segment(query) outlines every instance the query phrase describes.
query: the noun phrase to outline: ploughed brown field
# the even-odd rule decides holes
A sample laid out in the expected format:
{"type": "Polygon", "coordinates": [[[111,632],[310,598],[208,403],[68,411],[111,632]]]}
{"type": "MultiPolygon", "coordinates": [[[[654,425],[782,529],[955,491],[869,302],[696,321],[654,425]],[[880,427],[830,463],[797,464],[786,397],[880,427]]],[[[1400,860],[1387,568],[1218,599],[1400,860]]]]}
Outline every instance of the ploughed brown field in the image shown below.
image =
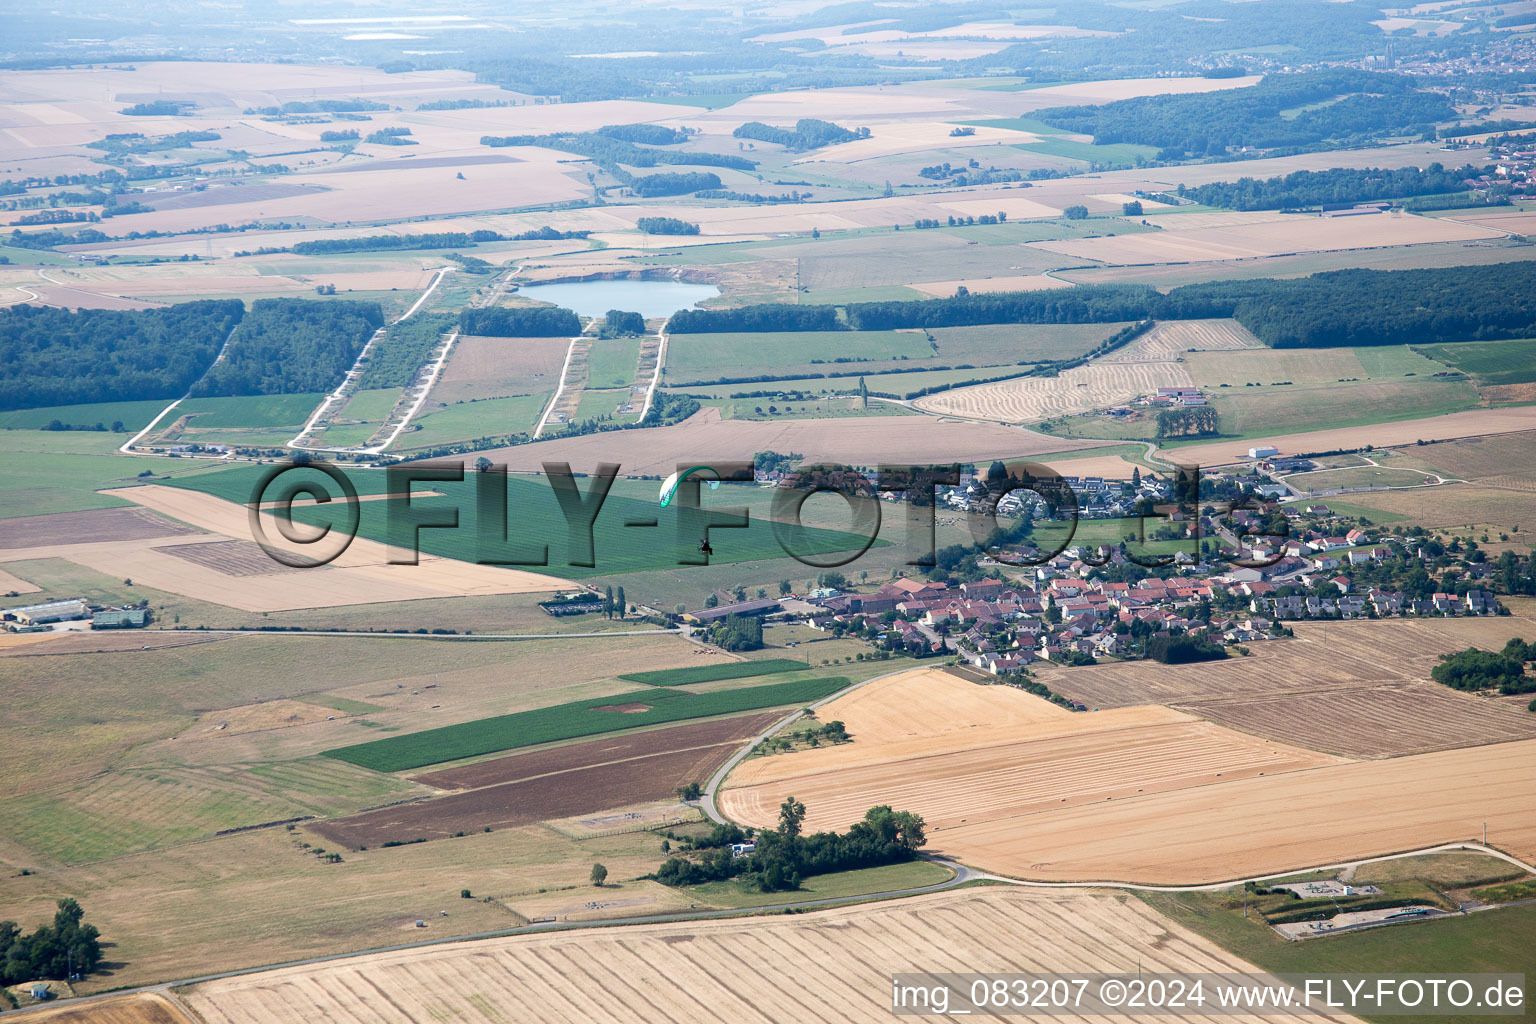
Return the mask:
{"type": "Polygon", "coordinates": [[[0,522],[0,550],[55,545],[147,539],[197,533],[195,529],[144,508],[132,507],[117,507],[104,509],[12,518],[0,522]]]}
{"type": "Polygon", "coordinates": [[[631,732],[566,746],[550,747],[534,751],[426,773],[412,777],[412,781],[447,790],[465,790],[524,780],[552,773],[652,756],[662,750],[685,750],[743,741],[755,735],[782,714],[770,713],[684,724],[659,730],[631,732]]]}
{"type": "Polygon", "coordinates": [[[1536,737],[1536,716],[1519,704],[1457,692],[1429,681],[1372,688],[1224,700],[1178,706],[1183,710],[1239,731],[1301,742],[1312,749],[1353,757],[1370,758],[1389,757],[1536,737]]]}
{"type": "Polygon", "coordinates": [[[647,732],[623,740],[605,739],[532,752],[433,773],[416,779],[434,785],[478,785],[482,787],[428,800],[374,810],[309,826],[311,831],[354,850],[395,842],[451,837],[457,834],[512,827],[671,797],[683,783],[704,782],[747,739],[781,716],[772,712],[647,732]]]}

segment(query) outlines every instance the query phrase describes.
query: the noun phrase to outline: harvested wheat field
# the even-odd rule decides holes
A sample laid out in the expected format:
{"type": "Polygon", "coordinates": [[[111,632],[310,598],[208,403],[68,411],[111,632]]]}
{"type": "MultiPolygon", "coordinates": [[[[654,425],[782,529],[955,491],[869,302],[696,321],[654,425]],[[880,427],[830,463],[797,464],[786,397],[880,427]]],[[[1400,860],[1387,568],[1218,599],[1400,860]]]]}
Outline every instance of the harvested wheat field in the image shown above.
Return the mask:
{"type": "Polygon", "coordinates": [[[1157,706],[1079,714],[1024,711],[1024,720],[1008,723],[1007,701],[1045,703],[1013,689],[985,688],[985,696],[961,695],[964,681],[931,673],[908,673],[862,688],[858,704],[830,705],[821,714],[845,721],[853,743],[748,761],[733,773],[718,801],[724,814],[748,824],[772,827],[780,803],[791,794],[808,806],[808,828],[844,828],[869,806],[887,804],[919,812],[929,822],[930,851],[999,873],[1052,881],[1117,880],[1169,884],[1222,881],[1413,848],[1472,836],[1485,819],[1498,845],[1526,857],[1536,848],[1536,739],[1359,763],[1249,736],[1157,706]],[[944,722],[940,733],[919,735],[916,723],[944,722]]]}
{"type": "Polygon", "coordinates": [[[962,286],[972,293],[1006,292],[1051,290],[1074,287],[1073,283],[1041,274],[1036,275],[1006,276],[987,278],[978,278],[947,281],[910,283],[908,287],[934,297],[950,297],[962,286]]]}
{"type": "Polygon", "coordinates": [[[1377,758],[1536,738],[1536,716],[1519,705],[1463,693],[1428,681],[1368,688],[1216,701],[1179,706],[1184,710],[1224,726],[1252,734],[1302,740],[1312,749],[1357,758],[1377,758]]]}
{"type": "Polygon", "coordinates": [[[1109,265],[1203,262],[1275,256],[1285,254],[1412,245],[1502,237],[1500,232],[1477,225],[1409,215],[1377,215],[1344,217],[1295,217],[1282,221],[1270,220],[1233,226],[1183,230],[1173,227],[1155,232],[1028,243],[1035,248],[1079,259],[1091,259],[1109,265]]]}
{"type": "Polygon", "coordinates": [[[1003,422],[1020,423],[1085,412],[1124,402],[1162,387],[1191,385],[1193,381],[1187,368],[1176,360],[1179,349],[1156,329],[1103,359],[1063,371],[1057,377],[1025,377],[949,390],[915,400],[915,406],[927,412],[1003,422]]]}
{"type": "Polygon", "coordinates": [[[971,823],[930,836],[931,845],[967,862],[1021,877],[1054,880],[1112,879],[1165,884],[1227,881],[1477,838],[1485,822],[1489,843],[1527,861],[1536,855],[1536,739],[1332,766],[1051,810],[1016,820],[971,823]]]}
{"type": "Polygon", "coordinates": [[[1264,345],[1245,328],[1232,319],[1209,319],[1203,320],[1161,321],[1130,345],[1107,354],[1100,361],[1105,363],[1174,360],[1188,352],[1200,351],[1227,352],[1241,352],[1265,349],[1264,345]]]}
{"type": "Polygon", "coordinates": [[[159,993],[143,993],[135,995],[112,997],[77,1005],[63,1006],[51,1009],[40,1009],[13,1017],[17,1024],[188,1024],[189,1019],[175,1003],[159,993]]]}
{"type": "Polygon", "coordinates": [[[1498,650],[1513,636],[1536,636],[1536,619],[1512,617],[1315,622],[1291,622],[1296,638],[1274,639],[1252,644],[1250,657],[1172,666],[1143,661],[1073,668],[1041,668],[1041,679],[1052,689],[1096,707],[1123,707],[1155,703],[1184,705],[1212,700],[1260,698],[1280,694],[1326,693],[1426,680],[1440,655],[1472,646],[1498,650]]]}
{"type": "Polygon", "coordinates": [[[1474,484],[1460,484],[1379,492],[1360,492],[1347,494],[1349,503],[1403,517],[1413,524],[1434,528],[1464,527],[1479,524],[1495,524],[1502,528],[1515,527],[1527,530],[1536,518],[1536,496],[1528,479],[1513,478],[1503,481],[1503,486],[1489,486],[1499,478],[1493,478],[1474,484]]]}
{"type": "Polygon", "coordinates": [[[194,987],[183,997],[207,1024],[286,1024],[298,1015],[339,1024],[399,1024],[427,1020],[475,1022],[534,1021],[593,1024],[635,1021],[880,1022],[891,1019],[890,975],[899,972],[1123,971],[1138,961],[1148,971],[1253,971],[1244,962],[1129,896],[1078,892],[1039,893],[997,888],[942,893],[800,916],[674,923],[527,935],[371,955],[214,981],[194,987]]]}
{"type": "Polygon", "coordinates": [[[566,461],[577,471],[589,471],[600,462],[618,462],[624,475],[667,475],[681,464],[707,463],[713,460],[750,460],[755,452],[767,450],[805,454],[808,461],[826,460],[866,466],[882,463],[920,463],[1022,457],[1039,452],[1100,446],[1103,442],[1063,440],[1024,430],[986,424],[937,422],[918,417],[826,420],[789,420],[775,421],[721,420],[718,409],[710,408],[675,426],[611,432],[550,440],[483,453],[498,464],[505,462],[512,471],[538,472],[546,461],[566,461]]]}
{"type": "Polygon", "coordinates": [[[1402,453],[1441,469],[1446,475],[1503,488],[1526,490],[1536,489],[1536,430],[1494,436],[1469,438],[1441,443],[1432,446],[1407,448],[1402,453]]]}
{"type": "MultiPolygon", "coordinates": [[[[266,573],[250,554],[251,530],[248,508],[196,491],[148,484],[105,492],[149,509],[210,533],[202,543],[216,545],[208,557],[190,554],[188,537],[159,537],[111,542],[58,542],[11,550],[6,560],[61,557],[115,577],[130,578],[162,590],[250,611],[270,611],[439,597],[542,592],[573,586],[569,582],[550,576],[477,565],[423,554],[418,565],[390,565],[388,546],[359,537],[332,564],[295,573],[274,560],[266,573]],[[236,550],[230,547],[230,539],[245,542],[236,550]]],[[[268,529],[268,538],[275,546],[302,551],[283,542],[276,529],[268,529]]]]}
{"type": "Polygon", "coordinates": [[[1223,441],[1197,444],[1162,450],[1160,454],[1180,463],[1219,466],[1246,460],[1249,446],[1273,445],[1286,455],[1367,447],[1395,447],[1414,444],[1420,440],[1445,440],[1532,430],[1536,428],[1536,407],[1520,407],[1470,410],[1438,416],[1329,430],[1287,434],[1237,441],[1223,441]]]}
{"type": "MultiPolygon", "coordinates": [[[[723,815],[756,826],[772,826],[787,794],[806,802],[806,829],[842,831],[877,803],[916,812],[928,821],[931,850],[966,860],[968,847],[950,836],[977,826],[1017,827],[1016,835],[1035,834],[1024,822],[1032,815],[1162,792],[1184,792],[1233,780],[1345,763],[1338,758],[1231,731],[1165,708],[1129,708],[1089,715],[1071,713],[1019,726],[998,726],[1007,708],[967,717],[949,701],[959,687],[979,685],[952,677],[952,685],[930,682],[916,693],[907,688],[891,706],[927,724],[946,717],[954,728],[914,738],[900,725],[894,741],[879,727],[860,732],[849,726],[854,741],[848,745],[756,758],[733,772],[719,801],[723,815]]],[[[1001,699],[1044,706],[1044,700],[1011,688],[997,688],[1001,699]]],[[[872,683],[872,700],[892,700],[879,683],[872,683]]],[[[829,706],[818,717],[842,718],[842,712],[829,706]]],[[[1002,870],[999,863],[969,861],[1002,870]]]]}

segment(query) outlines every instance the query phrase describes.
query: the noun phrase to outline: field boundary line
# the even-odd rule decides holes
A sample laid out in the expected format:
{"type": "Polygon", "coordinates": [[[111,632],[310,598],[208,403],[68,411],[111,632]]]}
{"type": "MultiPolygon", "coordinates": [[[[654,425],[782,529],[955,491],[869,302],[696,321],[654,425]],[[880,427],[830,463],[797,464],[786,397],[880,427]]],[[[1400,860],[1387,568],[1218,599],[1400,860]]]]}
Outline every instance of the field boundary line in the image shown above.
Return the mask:
{"type": "Polygon", "coordinates": [[[716,792],[728,774],[732,770],[754,750],[771,736],[798,719],[808,710],[813,711],[864,686],[911,670],[913,666],[906,666],[853,684],[841,690],[795,710],[768,727],[722,765],[709,779],[700,798],[700,808],[709,819],[719,824],[734,824],[718,810],[715,798],[716,792]]]}
{"type": "Polygon", "coordinates": [[[639,419],[642,423],[651,409],[656,391],[658,389],[667,350],[669,338],[667,327],[670,322],[670,316],[658,329],[657,333],[658,341],[658,348],[656,362],[639,419]]]}
{"type": "Polygon", "coordinates": [[[460,334],[459,330],[453,330],[441,344],[443,349],[433,362],[427,377],[419,386],[420,391],[408,411],[395,426],[388,438],[379,445],[360,449],[366,454],[379,454],[391,446],[418,413],[435,385],[460,334]]]}
{"type": "Polygon", "coordinates": [[[238,322],[228,333],[215,359],[198,379],[193,382],[184,395],[168,404],[149,424],[118,448],[119,453],[129,455],[155,455],[151,452],[137,452],[132,449],[140,440],[155,428],[164,417],[184,401],[192,396],[192,388],[215,366],[223,360],[239,326],[238,322]]]}
{"type": "Polygon", "coordinates": [[[329,393],[316,408],[294,439],[285,447],[316,451],[351,451],[359,449],[300,443],[314,428],[318,420],[328,412],[335,403],[337,413],[345,406],[345,402],[354,395],[365,371],[365,363],[376,343],[384,336],[389,328],[405,321],[415,314],[438,287],[453,267],[439,267],[433,280],[419,298],[404,314],[380,328],[371,336],[336,389],[329,393]]]}
{"type": "Polygon", "coordinates": [[[585,334],[571,338],[561,372],[559,383],[556,390],[547,403],[542,413],[533,435],[534,440],[540,439],[549,418],[566,388],[566,379],[574,353],[575,347],[585,334]]]}

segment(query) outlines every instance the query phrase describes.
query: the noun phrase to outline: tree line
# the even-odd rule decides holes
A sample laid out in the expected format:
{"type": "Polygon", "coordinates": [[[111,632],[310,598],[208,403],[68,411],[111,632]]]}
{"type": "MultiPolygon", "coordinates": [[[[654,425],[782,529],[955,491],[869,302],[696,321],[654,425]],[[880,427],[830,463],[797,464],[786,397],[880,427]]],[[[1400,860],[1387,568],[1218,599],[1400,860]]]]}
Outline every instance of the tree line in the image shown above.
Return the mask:
{"type": "Polygon", "coordinates": [[[179,398],[213,361],[229,332],[241,319],[245,309],[238,299],[195,301],[152,310],[63,309],[19,304],[0,309],[0,348],[7,357],[0,361],[0,409],[9,410],[113,401],[179,398]]]}
{"type": "Polygon", "coordinates": [[[562,307],[541,306],[527,307],[469,308],[460,312],[460,323],[464,333],[470,335],[498,337],[571,337],[581,333],[580,320],[574,311],[562,307]]]}
{"type": "Polygon", "coordinates": [[[661,165],[682,164],[701,166],[718,166],[750,171],[759,166],[756,162],[737,155],[663,150],[644,148],[624,139],[600,132],[567,132],[541,135],[507,136],[483,136],[479,144],[493,148],[531,146],[561,150],[590,158],[612,176],[626,183],[632,178],[620,165],[649,168],[661,165]]]}
{"type": "Polygon", "coordinates": [[[1244,211],[1253,210],[1286,209],[1344,204],[1464,191],[1466,179],[1493,172],[1491,167],[1477,168],[1471,165],[1449,170],[1437,162],[1423,169],[1408,167],[1393,169],[1367,168],[1337,168],[1320,171],[1299,171],[1266,179],[1244,177],[1232,182],[1211,183],[1190,189],[1181,188],[1178,193],[1202,204],[1244,211]]]}
{"type": "Polygon", "coordinates": [[[685,310],[673,314],[672,333],[737,333],[791,331],[878,330],[1012,323],[1105,323],[1125,321],[1234,318],[1272,348],[1317,348],[1400,344],[1407,338],[1419,343],[1525,338],[1536,334],[1536,265],[1522,261],[1491,265],[1382,271],[1355,269],[1326,272],[1299,279],[1260,279],[1184,285],[1162,295],[1146,286],[1092,285],[1063,290],[959,295],[945,299],[848,303],[840,320],[838,307],[767,304],[715,310],[685,310]]]}
{"type": "Polygon", "coordinates": [[[472,246],[478,243],[507,240],[500,233],[483,229],[470,232],[446,232],[321,239],[297,242],[289,250],[295,254],[316,255],[386,250],[458,248],[472,246]]]}
{"type": "Polygon", "coordinates": [[[1156,303],[1160,319],[1234,318],[1272,348],[1313,348],[1447,342],[1531,337],[1536,331],[1536,267],[1524,262],[1487,265],[1386,271],[1353,269],[1320,273],[1303,279],[1213,282],[1176,288],[1156,303]]]}
{"type": "Polygon", "coordinates": [[[288,298],[258,299],[241,321],[225,353],[191,389],[196,396],[274,395],[326,391],[336,386],[355,361],[368,340],[385,321],[378,303],[345,300],[315,301],[288,298]]]}

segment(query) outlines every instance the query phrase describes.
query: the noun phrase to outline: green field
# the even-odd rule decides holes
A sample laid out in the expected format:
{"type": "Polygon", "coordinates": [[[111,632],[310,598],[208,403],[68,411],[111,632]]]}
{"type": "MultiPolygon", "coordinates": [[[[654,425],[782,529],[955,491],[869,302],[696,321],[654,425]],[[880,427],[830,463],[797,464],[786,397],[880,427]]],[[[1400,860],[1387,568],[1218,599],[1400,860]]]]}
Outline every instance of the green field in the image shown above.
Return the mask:
{"type": "MultiPolygon", "coordinates": [[[[662,510],[653,496],[648,500],[609,495],[594,525],[595,568],[567,564],[567,524],[550,484],[541,478],[508,477],[508,520],[516,524],[507,553],[498,542],[504,523],[487,523],[487,557],[535,557],[537,546],[548,545],[549,566],[519,566],[532,571],[576,578],[679,567],[685,558],[695,558],[700,531],[691,509],[684,513],[676,504],[662,510]],[[657,527],[626,527],[630,521],[658,523],[657,527]],[[680,531],[679,516],[687,515],[680,531]]],[[[457,512],[459,527],[451,529],[422,528],[418,535],[422,552],[474,562],[483,554],[477,536],[476,474],[471,466],[462,482],[429,481],[418,484],[416,489],[441,491],[440,496],[420,497],[410,502],[410,513],[401,498],[359,503],[360,535],[384,542],[392,515],[407,523],[412,515],[447,518],[457,512]]],[[[711,536],[714,564],[785,557],[771,524],[755,515],[746,528],[713,530],[711,536]]],[[[186,481],[186,486],[239,503],[246,503],[266,467],[239,466],[186,481]]],[[[780,527],[791,532],[798,550],[812,554],[851,550],[863,546],[863,539],[844,532],[803,527],[780,527]]],[[[321,505],[295,508],[295,519],[309,523],[344,522],[346,514],[331,507],[321,505]]],[[[366,471],[348,474],[361,494],[382,494],[386,485],[386,474],[366,471]]],[[[701,500],[706,508],[729,508],[735,503],[725,487],[701,500]]],[[[302,475],[321,483],[334,495],[337,486],[313,470],[302,475]]],[[[743,487],[742,502],[759,489],[743,487]]],[[[589,483],[578,480],[585,493],[589,483]]]]}
{"type": "Polygon", "coordinates": [[[1420,486],[1433,479],[1424,473],[1406,469],[1369,467],[1359,467],[1320,472],[1304,473],[1286,477],[1285,482],[1304,491],[1315,492],[1327,490],[1390,487],[1409,487],[1420,486]]]}
{"type": "Polygon", "coordinates": [[[723,419],[745,419],[752,420],[865,418],[873,416],[906,416],[922,414],[898,405],[872,398],[866,406],[857,396],[824,396],[810,401],[778,402],[771,399],[753,398],[710,400],[701,399],[702,404],[720,409],[723,419]]]}
{"type": "Polygon", "coordinates": [[[340,414],[340,418],[360,420],[366,422],[381,422],[387,417],[402,394],[403,388],[381,388],[357,391],[340,414]]]}
{"type": "Polygon", "coordinates": [[[544,394],[537,394],[459,403],[426,411],[412,420],[412,428],[402,433],[395,447],[405,449],[422,448],[482,437],[532,431],[549,396],[544,394]]]}
{"type": "Polygon", "coordinates": [[[738,880],[705,883],[684,889],[688,896],[702,904],[733,908],[770,907],[788,903],[819,899],[828,899],[902,890],[941,884],[954,876],[952,870],[932,861],[916,860],[907,862],[810,876],[802,879],[798,889],[775,892],[762,892],[757,886],[738,880]]]}
{"type": "Polygon", "coordinates": [[[1469,342],[1416,347],[1422,354],[1478,378],[1479,382],[1486,385],[1503,385],[1536,382],[1536,340],[1469,342]]]}
{"type": "Polygon", "coordinates": [[[1025,152],[1085,161],[1090,163],[1126,166],[1134,166],[1137,160],[1149,161],[1155,158],[1158,151],[1155,147],[1127,143],[1104,145],[1076,142],[1058,136],[1033,143],[1014,144],[1013,148],[1025,152]]]}
{"type": "Polygon", "coordinates": [[[172,415],[195,415],[188,427],[195,430],[231,428],[302,426],[324,397],[320,392],[285,395],[207,398],[193,398],[182,402],[172,415]]]}
{"type": "Polygon", "coordinates": [[[574,421],[579,422],[606,416],[616,420],[626,421],[638,418],[638,407],[631,413],[619,414],[616,410],[630,399],[630,393],[628,388],[611,390],[587,390],[582,393],[574,421]]]}
{"type": "MultiPolygon", "coordinates": [[[[1191,893],[1137,893],[1138,897],[1160,912],[1264,970],[1277,973],[1355,973],[1386,974],[1515,973],[1536,974],[1536,905],[1527,905],[1299,941],[1284,941],[1255,915],[1245,921],[1240,889],[1217,894],[1191,893]]],[[[1472,1024],[1488,1017],[1437,1014],[1432,1018],[1444,1024],[1472,1024]]],[[[1394,1021],[1402,1018],[1366,1016],[1368,1020],[1394,1021]]]]}
{"type": "Polygon", "coordinates": [[[110,428],[114,422],[121,421],[125,429],[136,431],[144,427],[169,404],[170,398],[153,400],[58,406],[0,412],[0,429],[42,429],[55,420],[69,426],[91,427],[99,423],[110,428]]]}
{"type": "Polygon", "coordinates": [[[1030,540],[1044,553],[1051,551],[1065,542],[1070,546],[1094,547],[1101,546],[1112,548],[1124,542],[1129,553],[1144,557],[1171,555],[1181,551],[1194,554],[1196,542],[1190,539],[1158,540],[1151,539],[1153,532],[1167,523],[1157,518],[1149,517],[1145,520],[1145,531],[1148,538],[1145,544],[1124,540],[1129,535],[1141,536],[1144,521],[1132,518],[1092,520],[1086,519],[1079,520],[1068,541],[1068,522],[1037,523],[1030,540]]]}
{"type": "Polygon", "coordinates": [[[767,334],[673,334],[668,343],[665,379],[671,384],[768,374],[776,375],[789,373],[855,369],[847,363],[933,358],[933,350],[923,332],[869,331],[779,332],[767,334]]]}
{"type": "MultiPolygon", "coordinates": [[[[129,503],[117,498],[93,493],[99,488],[119,487],[142,482],[169,483],[168,474],[187,475],[206,474],[213,471],[207,462],[133,459],[106,455],[51,454],[39,451],[0,450],[0,518],[123,506],[129,503]],[[153,469],[154,479],[141,479],[137,474],[153,469]]],[[[108,444],[124,441],[121,435],[54,433],[45,434],[46,439],[103,441],[108,444]]]]}
{"type": "MultiPolygon", "coordinates": [[[[975,367],[966,369],[893,373],[871,373],[832,377],[809,377],[767,382],[740,383],[725,385],[682,385],[668,390],[710,399],[725,399],[734,394],[767,392],[771,395],[787,392],[805,392],[811,394],[853,394],[857,392],[859,378],[863,377],[871,393],[878,392],[903,395],[926,388],[954,386],[989,379],[1013,375],[1007,367],[975,367]]],[[[760,401],[772,402],[771,398],[738,399],[756,404],[760,401]]],[[[1015,367],[1017,376],[1027,373],[1028,367],[1015,367]]]]}
{"type": "Polygon", "coordinates": [[[634,381],[638,365],[641,342],[639,338],[620,338],[594,341],[588,357],[588,386],[595,389],[627,387],[634,381]]]}
{"type": "Polygon", "coordinates": [[[809,668],[807,664],[798,660],[773,658],[746,662],[622,674],[617,678],[657,686],[679,686],[712,681],[797,671],[809,668]]]}
{"type": "Polygon", "coordinates": [[[832,677],[700,693],[656,688],[585,700],[509,715],[500,716],[324,751],[324,755],[379,771],[394,772],[511,749],[658,724],[810,702],[829,696],[849,685],[845,677],[832,677]],[[647,710],[627,713],[594,709],[635,703],[649,705],[647,710]]]}

